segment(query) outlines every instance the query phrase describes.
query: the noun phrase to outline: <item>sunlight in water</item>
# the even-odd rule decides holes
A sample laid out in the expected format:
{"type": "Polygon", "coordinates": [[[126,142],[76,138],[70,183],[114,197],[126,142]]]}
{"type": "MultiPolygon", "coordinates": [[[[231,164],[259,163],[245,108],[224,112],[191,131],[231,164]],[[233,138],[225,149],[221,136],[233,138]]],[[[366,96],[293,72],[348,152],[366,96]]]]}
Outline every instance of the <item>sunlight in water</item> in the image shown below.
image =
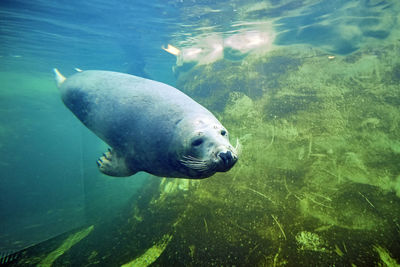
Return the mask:
{"type": "Polygon", "coordinates": [[[204,34],[191,38],[190,42],[181,42],[181,49],[168,44],[167,48],[162,47],[163,50],[177,57],[177,65],[180,66],[186,63],[192,62],[201,65],[209,64],[221,59],[232,56],[233,53],[236,57],[242,57],[250,53],[255,53],[262,54],[266,53],[272,49],[272,45],[275,39],[275,33],[272,29],[271,24],[266,22],[261,23],[243,23],[235,25],[238,27],[245,27],[244,29],[238,30],[224,36],[218,33],[212,33],[204,34]]]}

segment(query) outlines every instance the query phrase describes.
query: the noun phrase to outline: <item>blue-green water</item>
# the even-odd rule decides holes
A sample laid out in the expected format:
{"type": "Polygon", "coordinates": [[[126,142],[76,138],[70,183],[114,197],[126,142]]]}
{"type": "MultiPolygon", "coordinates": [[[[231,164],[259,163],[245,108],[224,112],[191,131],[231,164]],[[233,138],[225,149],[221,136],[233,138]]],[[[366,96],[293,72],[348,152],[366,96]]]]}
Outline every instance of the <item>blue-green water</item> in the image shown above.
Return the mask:
{"type": "Polygon", "coordinates": [[[399,4],[395,1],[364,0],[356,1],[185,1],[1,1],[0,6],[0,219],[0,252],[6,255],[36,244],[17,264],[93,265],[102,264],[116,267],[129,262],[139,265],[219,265],[255,266],[302,265],[397,265],[400,261],[399,197],[400,193],[399,103],[400,61],[399,4]],[[74,68],[118,71],[152,79],[175,86],[212,111],[244,147],[239,162],[231,171],[197,182],[173,179],[164,180],[142,173],[129,178],[110,178],[99,173],[95,161],[108,147],[80,123],[62,103],[51,72],[56,66],[68,77],[75,72],[74,68]],[[71,230],[75,231],[76,245],[65,236],[55,241],[42,242],[71,230]],[[163,50],[170,43],[181,52],[177,57],[163,50]]]}

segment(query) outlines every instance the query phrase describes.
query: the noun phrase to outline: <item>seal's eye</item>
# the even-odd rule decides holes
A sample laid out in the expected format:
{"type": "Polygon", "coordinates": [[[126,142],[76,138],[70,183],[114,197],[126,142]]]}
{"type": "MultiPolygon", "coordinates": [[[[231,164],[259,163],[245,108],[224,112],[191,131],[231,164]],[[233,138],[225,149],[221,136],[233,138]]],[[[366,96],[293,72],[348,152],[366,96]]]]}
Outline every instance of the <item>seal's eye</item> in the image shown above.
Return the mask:
{"type": "Polygon", "coordinates": [[[224,136],[228,133],[224,130],[221,130],[221,135],[224,136]]]}
{"type": "Polygon", "coordinates": [[[203,143],[203,139],[202,138],[198,138],[200,139],[197,139],[192,142],[192,146],[195,146],[196,147],[202,144],[203,143]]]}

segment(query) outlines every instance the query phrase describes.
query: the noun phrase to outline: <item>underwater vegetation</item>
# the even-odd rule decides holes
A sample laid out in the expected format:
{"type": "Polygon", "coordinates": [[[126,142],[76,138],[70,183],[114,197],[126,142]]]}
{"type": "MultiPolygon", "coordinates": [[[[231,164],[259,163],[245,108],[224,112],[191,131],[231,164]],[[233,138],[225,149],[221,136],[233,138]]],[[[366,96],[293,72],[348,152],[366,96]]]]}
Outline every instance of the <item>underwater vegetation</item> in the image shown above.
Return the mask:
{"type": "Polygon", "coordinates": [[[228,265],[245,266],[366,266],[399,266],[400,260],[400,124],[400,96],[399,92],[400,72],[400,42],[374,49],[366,48],[345,56],[331,56],[319,50],[301,47],[288,47],[275,50],[263,57],[247,55],[241,62],[221,59],[213,64],[177,69],[179,88],[215,113],[235,138],[239,138],[242,145],[242,152],[237,165],[227,173],[219,173],[208,179],[198,181],[179,179],[158,179],[151,176],[139,196],[135,196],[119,217],[78,232],[79,239],[66,235],[45,245],[27,250],[19,260],[20,264],[36,264],[51,259],[55,266],[87,266],[102,263],[111,266],[224,266],[228,265]],[[69,240],[78,241],[67,246],[61,245],[69,240]],[[57,248],[69,248],[60,252],[57,248]]]}
{"type": "Polygon", "coordinates": [[[399,245],[400,229],[399,220],[399,165],[399,124],[400,120],[398,79],[399,43],[376,49],[366,49],[347,56],[331,57],[316,49],[294,48],[277,50],[262,58],[248,57],[240,64],[216,70],[214,66],[207,66],[185,73],[183,77],[198,76],[203,80],[192,82],[183,79],[179,86],[211,110],[221,110],[220,119],[233,134],[239,137],[243,147],[240,163],[229,174],[217,176],[200,184],[196,194],[213,196],[200,201],[221,212],[221,217],[207,220],[208,224],[231,234],[219,239],[226,240],[235,248],[246,247],[244,264],[272,265],[347,264],[364,265],[368,263],[380,264],[384,260],[377,247],[383,248],[399,262],[399,245]],[[222,104],[217,96],[229,95],[229,101],[222,104]],[[211,199],[215,201],[215,206],[210,204],[211,199]]]}

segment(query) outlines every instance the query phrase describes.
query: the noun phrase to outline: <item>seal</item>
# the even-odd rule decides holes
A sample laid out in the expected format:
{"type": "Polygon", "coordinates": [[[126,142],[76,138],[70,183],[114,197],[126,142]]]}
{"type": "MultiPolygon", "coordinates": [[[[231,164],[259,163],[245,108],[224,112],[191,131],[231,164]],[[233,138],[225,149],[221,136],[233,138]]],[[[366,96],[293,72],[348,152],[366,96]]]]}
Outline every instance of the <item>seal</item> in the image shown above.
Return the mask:
{"type": "Polygon", "coordinates": [[[112,148],[96,161],[100,171],[107,175],[119,177],[130,176],[140,171],[163,177],[187,178],[198,179],[210,177],[217,172],[226,172],[234,166],[238,159],[238,141],[235,147],[230,144],[228,131],[216,118],[211,112],[174,87],[155,81],[135,76],[117,72],[94,70],[81,71],[66,79],[58,70],[54,69],[57,83],[64,103],[81,122],[112,148]]]}

